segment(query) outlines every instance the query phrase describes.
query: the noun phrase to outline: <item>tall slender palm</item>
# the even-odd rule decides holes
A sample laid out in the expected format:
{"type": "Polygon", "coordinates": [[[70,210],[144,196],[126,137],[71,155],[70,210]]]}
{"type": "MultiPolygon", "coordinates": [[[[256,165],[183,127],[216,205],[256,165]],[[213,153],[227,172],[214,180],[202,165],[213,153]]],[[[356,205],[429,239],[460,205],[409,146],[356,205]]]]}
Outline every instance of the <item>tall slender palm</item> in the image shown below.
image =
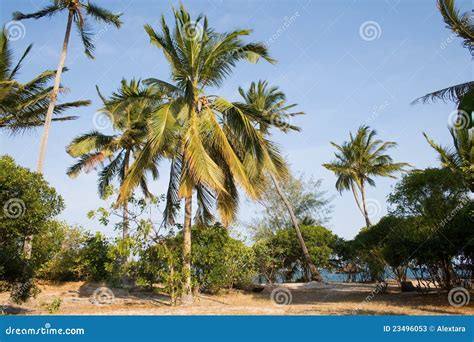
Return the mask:
{"type": "MultiPolygon", "coordinates": [[[[13,134],[38,127],[43,124],[49,101],[49,95],[52,89],[48,84],[54,75],[54,71],[45,71],[35,77],[31,80],[23,84],[16,79],[20,70],[23,62],[31,50],[32,45],[29,45],[15,65],[13,62],[13,52],[10,46],[5,30],[0,30],[0,129],[5,130],[13,134]]],[[[82,106],[89,105],[91,101],[77,101],[60,104],[56,106],[53,114],[59,115],[68,109],[82,106]]],[[[74,120],[76,116],[64,116],[51,119],[54,121],[61,121],[74,120]]]]}
{"type": "Polygon", "coordinates": [[[336,189],[341,193],[345,190],[351,190],[354,196],[357,205],[365,219],[366,225],[368,228],[371,224],[367,207],[365,187],[366,183],[372,186],[376,186],[373,177],[387,177],[396,178],[392,175],[397,172],[404,171],[404,167],[409,166],[407,163],[394,163],[392,159],[385,151],[396,146],[396,142],[384,142],[375,138],[377,132],[366,126],[361,126],[354,137],[350,132],[350,140],[340,145],[330,142],[338,150],[335,154],[336,160],[322,165],[333,172],[337,175],[336,189]]]}
{"type": "MultiPolygon", "coordinates": [[[[259,81],[258,83],[252,82],[247,91],[240,87],[239,92],[243,98],[246,104],[252,107],[260,115],[252,117],[258,123],[259,131],[263,137],[268,138],[271,134],[271,128],[275,127],[286,133],[291,130],[296,131],[300,131],[299,127],[291,125],[289,122],[292,116],[304,114],[301,112],[293,112],[291,111],[297,104],[286,104],[286,95],[276,87],[270,87],[266,81],[259,81]]],[[[264,174],[269,176],[278,194],[288,211],[294,229],[305,258],[305,262],[311,274],[313,280],[321,281],[320,273],[312,261],[303,237],[300,230],[298,221],[292,206],[288,199],[282,190],[280,184],[280,180],[284,180],[288,175],[287,168],[281,155],[278,162],[282,163],[277,167],[267,164],[273,162],[274,159],[267,159],[267,163],[262,164],[261,170],[264,174]]],[[[268,147],[264,144],[263,148],[268,147]]]]}
{"type": "MultiPolygon", "coordinates": [[[[62,48],[58,65],[56,70],[54,84],[50,94],[48,108],[45,118],[43,132],[41,139],[37,167],[37,172],[42,173],[51,123],[56,104],[62,73],[64,69],[72,26],[75,23],[84,45],[85,53],[88,57],[93,58],[94,43],[93,36],[87,21],[87,16],[95,20],[114,25],[118,28],[121,27],[120,14],[116,15],[107,10],[89,2],[85,3],[81,0],[53,0],[51,4],[36,12],[26,14],[19,12],[13,12],[13,20],[38,19],[55,15],[62,12],[67,12],[68,16],[62,48]]],[[[32,236],[27,236],[24,246],[26,258],[30,258],[32,249],[32,236]]]]}
{"type": "Polygon", "coordinates": [[[253,198],[259,195],[249,180],[242,163],[226,133],[227,130],[240,129],[248,132],[249,136],[257,137],[257,132],[243,113],[243,108],[215,95],[206,95],[207,87],[219,87],[239,61],[244,60],[255,62],[261,57],[272,62],[264,45],[260,43],[244,43],[242,37],[250,34],[252,30],[238,30],[227,33],[218,33],[209,27],[207,17],[200,15],[194,21],[182,5],[179,9],[174,9],[175,25],[172,33],[163,16],[160,24],[162,32],[158,33],[150,26],[146,24],[145,29],[150,37],[152,44],[162,50],[170,65],[173,84],[155,79],[148,80],[148,84],[167,91],[170,95],[168,99],[152,117],[151,136],[140,155],[132,166],[122,186],[122,193],[124,197],[137,185],[142,171],[168,148],[171,142],[175,149],[171,157],[170,183],[167,196],[167,210],[165,215],[167,222],[173,222],[178,202],[184,197],[185,206],[183,232],[184,239],[183,250],[183,268],[185,279],[183,288],[182,303],[189,304],[193,302],[191,282],[191,248],[192,198],[195,191],[198,205],[198,218],[209,219],[213,216],[209,207],[215,201],[222,222],[227,226],[235,218],[238,202],[237,183],[253,198]],[[233,111],[232,127],[222,121],[222,114],[226,111],[233,111]]]}
{"type": "Polygon", "coordinates": [[[38,19],[48,17],[64,12],[68,13],[66,28],[61,54],[55,76],[54,86],[51,92],[48,110],[45,118],[43,134],[41,139],[39,155],[37,167],[37,171],[42,173],[51,122],[57,99],[58,92],[60,87],[60,82],[65,63],[71,30],[73,22],[75,23],[84,45],[85,53],[88,57],[93,58],[94,44],[93,35],[88,22],[88,17],[106,24],[111,24],[119,28],[121,25],[120,14],[116,15],[107,10],[89,2],[86,3],[81,0],[53,0],[51,4],[34,13],[24,14],[20,12],[13,13],[13,20],[38,19]]]}
{"type": "MultiPolygon", "coordinates": [[[[133,80],[129,82],[123,80],[120,89],[107,99],[100,95],[103,101],[101,112],[109,118],[114,129],[119,133],[112,135],[107,135],[95,130],[77,137],[68,145],[67,152],[78,161],[68,169],[67,174],[71,177],[75,177],[81,172],[87,172],[100,167],[98,189],[100,196],[104,197],[109,186],[116,177],[121,185],[128,172],[130,164],[142,149],[148,135],[148,121],[154,108],[155,104],[145,100],[129,102],[129,99],[135,97],[146,97],[151,95],[150,89],[141,87],[140,81],[133,80]]],[[[122,236],[125,241],[129,238],[129,223],[128,198],[122,202],[123,211],[122,236]]],[[[151,195],[148,189],[146,178],[143,174],[139,181],[143,193],[147,196],[151,195]]],[[[159,175],[155,164],[150,164],[148,169],[155,179],[159,175]]],[[[127,256],[121,262],[127,263],[127,256]]]]}

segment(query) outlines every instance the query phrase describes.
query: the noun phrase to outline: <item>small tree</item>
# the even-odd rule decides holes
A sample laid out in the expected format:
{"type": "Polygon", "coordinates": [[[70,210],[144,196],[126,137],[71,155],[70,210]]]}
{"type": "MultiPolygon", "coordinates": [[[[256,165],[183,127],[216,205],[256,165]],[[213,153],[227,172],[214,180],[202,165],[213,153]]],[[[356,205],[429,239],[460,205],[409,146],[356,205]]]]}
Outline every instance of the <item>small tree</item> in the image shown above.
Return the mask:
{"type": "Polygon", "coordinates": [[[19,291],[13,293],[14,297],[21,301],[29,297],[33,288],[31,280],[37,269],[38,265],[27,259],[22,250],[25,237],[42,231],[47,228],[50,221],[64,209],[64,203],[62,197],[44,180],[42,176],[16,164],[12,157],[6,156],[0,156],[0,203],[2,210],[0,210],[0,266],[0,278],[12,285],[19,283],[24,285],[15,288],[19,291]]]}
{"type": "MultiPolygon", "coordinates": [[[[330,199],[326,198],[326,193],[321,190],[321,180],[316,180],[312,178],[306,179],[301,175],[297,178],[290,175],[284,180],[279,182],[281,190],[291,204],[296,218],[299,224],[304,225],[319,225],[327,222],[332,208],[330,204],[330,199]]],[[[277,231],[292,226],[292,221],[290,215],[285,206],[273,183],[269,183],[260,201],[264,209],[259,215],[257,220],[252,223],[249,228],[253,231],[254,237],[256,241],[266,236],[271,235],[277,231]]]]}
{"type": "MultiPolygon", "coordinates": [[[[299,240],[294,229],[291,228],[279,229],[273,236],[261,240],[255,243],[253,247],[256,257],[256,264],[258,272],[265,277],[268,282],[273,283],[279,279],[292,280],[298,279],[306,281],[310,280],[312,276],[312,272],[308,266],[304,253],[300,247],[299,240]]],[[[331,268],[331,264],[332,246],[336,238],[328,229],[320,226],[300,226],[301,233],[308,246],[308,251],[312,264],[320,268],[331,268]]]]}
{"type": "Polygon", "coordinates": [[[411,258],[415,260],[416,264],[427,268],[435,280],[445,288],[450,288],[457,278],[457,274],[454,270],[455,265],[454,258],[463,255],[470,256],[472,249],[472,222],[469,216],[469,212],[474,206],[468,194],[468,189],[460,176],[447,169],[431,169],[414,171],[404,177],[396,186],[388,200],[392,206],[390,213],[398,217],[414,220],[416,224],[410,225],[413,229],[412,239],[413,237],[411,258]]]}

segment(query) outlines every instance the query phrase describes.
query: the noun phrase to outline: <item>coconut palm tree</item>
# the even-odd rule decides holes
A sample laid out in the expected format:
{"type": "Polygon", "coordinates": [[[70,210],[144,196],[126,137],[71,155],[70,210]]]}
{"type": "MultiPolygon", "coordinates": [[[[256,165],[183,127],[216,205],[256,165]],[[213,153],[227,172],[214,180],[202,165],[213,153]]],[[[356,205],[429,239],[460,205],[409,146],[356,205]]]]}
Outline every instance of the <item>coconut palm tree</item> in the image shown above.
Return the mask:
{"type": "Polygon", "coordinates": [[[351,190],[354,196],[357,205],[365,219],[366,225],[368,228],[371,224],[367,208],[365,186],[368,184],[375,187],[374,177],[386,177],[395,178],[393,174],[404,170],[410,164],[404,163],[394,163],[392,159],[385,151],[396,146],[395,142],[386,142],[376,139],[376,131],[371,129],[367,126],[361,126],[354,137],[350,132],[350,140],[340,145],[330,142],[338,151],[335,153],[336,159],[330,163],[323,164],[324,167],[334,172],[337,176],[336,189],[341,193],[345,190],[351,190]]]}
{"type": "Polygon", "coordinates": [[[65,63],[71,30],[74,22],[84,45],[85,53],[88,57],[93,58],[94,45],[93,34],[89,25],[88,18],[107,24],[111,24],[119,28],[121,25],[120,14],[114,14],[107,10],[89,2],[85,2],[81,0],[53,0],[51,4],[34,13],[25,14],[20,12],[13,13],[13,20],[36,19],[40,19],[46,17],[51,17],[59,13],[66,12],[68,13],[66,28],[62,49],[57,69],[55,75],[54,85],[50,95],[49,106],[45,117],[43,134],[41,139],[39,155],[37,167],[37,171],[42,173],[51,122],[57,99],[58,92],[60,88],[60,82],[65,63]]]}
{"type": "MultiPolygon", "coordinates": [[[[258,83],[252,82],[248,90],[239,87],[239,93],[243,98],[245,103],[253,108],[258,113],[252,117],[257,123],[261,134],[266,140],[262,139],[261,141],[268,142],[271,134],[271,128],[275,127],[283,132],[294,131],[300,131],[299,127],[290,124],[290,119],[294,116],[304,114],[303,112],[293,112],[292,110],[297,104],[287,104],[285,94],[276,87],[270,87],[266,81],[259,81],[258,83]]],[[[322,280],[319,272],[311,259],[303,237],[300,230],[298,221],[292,206],[282,189],[279,182],[289,176],[286,164],[283,157],[279,155],[278,151],[273,151],[273,155],[278,155],[278,166],[273,165],[274,159],[265,159],[266,163],[263,163],[256,168],[266,175],[270,178],[278,194],[285,206],[289,214],[293,227],[295,230],[299,243],[304,255],[306,264],[311,273],[312,279],[318,281],[322,280]]],[[[268,145],[264,144],[261,149],[266,149],[268,145]]]]}
{"type": "MultiPolygon", "coordinates": [[[[107,135],[95,130],[77,137],[68,145],[67,152],[78,161],[68,169],[67,174],[75,179],[81,172],[89,172],[100,167],[98,186],[98,191],[101,197],[105,197],[109,187],[116,178],[121,185],[127,174],[131,163],[141,150],[146,140],[148,132],[148,121],[153,110],[155,104],[145,100],[131,102],[129,98],[151,97],[153,92],[148,88],[143,88],[140,81],[133,80],[129,81],[122,80],[121,87],[108,100],[99,93],[103,101],[103,106],[100,111],[109,119],[113,128],[117,133],[112,135],[107,135]]],[[[122,202],[123,215],[122,228],[122,238],[126,241],[129,237],[129,223],[128,198],[122,202]]],[[[144,173],[138,182],[145,196],[152,196],[148,189],[146,177],[144,173]]],[[[147,169],[155,178],[159,175],[155,164],[150,164],[147,169]]],[[[127,256],[121,262],[127,263],[127,256]]]]}
{"type": "MultiPolygon", "coordinates": [[[[43,124],[49,101],[49,95],[52,89],[48,84],[54,75],[54,71],[45,71],[35,77],[31,80],[23,84],[16,79],[21,69],[22,63],[26,58],[32,49],[32,45],[28,46],[16,64],[13,63],[13,53],[9,43],[7,33],[2,29],[0,32],[0,129],[5,130],[13,134],[18,133],[41,126],[43,124]]],[[[58,115],[68,109],[82,106],[89,105],[91,101],[76,101],[74,102],[63,103],[56,106],[53,114],[58,115]]],[[[60,121],[75,120],[75,116],[54,117],[52,121],[60,121]]]]}
{"type": "Polygon", "coordinates": [[[272,62],[265,46],[260,43],[245,43],[242,38],[250,34],[252,30],[237,30],[226,33],[218,33],[209,27],[207,17],[200,15],[194,20],[182,5],[179,9],[174,9],[175,26],[172,32],[163,16],[161,20],[161,32],[157,33],[151,26],[146,25],[145,29],[149,36],[152,44],[162,50],[170,65],[172,83],[154,79],[148,80],[147,84],[167,92],[170,98],[153,114],[150,137],[131,169],[121,188],[123,199],[137,185],[141,175],[146,166],[156,161],[171,144],[175,149],[173,155],[169,157],[171,161],[170,183],[167,196],[168,201],[165,217],[168,222],[173,222],[177,206],[183,198],[185,203],[183,233],[183,271],[185,279],[181,304],[189,304],[193,302],[191,282],[191,245],[192,199],[195,192],[198,205],[197,218],[212,219],[210,205],[215,202],[223,225],[229,225],[235,217],[238,201],[237,184],[241,186],[252,199],[258,197],[257,191],[248,178],[244,167],[227,134],[227,130],[241,129],[248,133],[249,137],[257,137],[257,132],[243,112],[243,108],[215,95],[206,94],[207,87],[219,87],[239,61],[246,60],[256,62],[260,57],[272,62]],[[222,112],[233,111],[233,125],[224,124],[222,112]]]}

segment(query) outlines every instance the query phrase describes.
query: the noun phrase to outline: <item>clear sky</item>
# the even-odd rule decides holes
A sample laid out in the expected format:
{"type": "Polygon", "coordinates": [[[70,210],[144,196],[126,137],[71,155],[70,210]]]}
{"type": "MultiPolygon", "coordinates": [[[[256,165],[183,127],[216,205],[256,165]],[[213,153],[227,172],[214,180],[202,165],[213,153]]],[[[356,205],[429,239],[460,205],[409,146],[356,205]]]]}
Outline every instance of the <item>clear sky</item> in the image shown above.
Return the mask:
{"type": "MultiPolygon", "coordinates": [[[[365,223],[350,193],[338,194],[334,187],[336,177],[320,165],[334,158],[329,141],[342,142],[363,123],[376,129],[381,139],[396,141],[400,145],[391,152],[395,161],[409,162],[418,168],[438,165],[436,155],[423,138],[423,130],[442,144],[452,144],[447,128],[449,115],[454,109],[453,104],[409,105],[412,100],[428,92],[473,79],[472,61],[468,52],[445,26],[433,0],[342,0],[244,1],[203,0],[182,2],[193,14],[206,13],[212,27],[219,31],[241,28],[254,28],[251,40],[267,42],[272,56],[279,61],[275,66],[260,62],[256,65],[241,63],[218,93],[232,100],[238,100],[237,88],[262,78],[280,87],[305,115],[291,122],[302,127],[303,132],[273,136],[283,149],[294,172],[321,179],[328,196],[334,196],[332,218],[328,226],[337,234],[347,238],[354,236],[365,223]]],[[[82,45],[77,35],[73,32],[66,64],[70,70],[63,77],[63,85],[71,89],[62,100],[92,99],[93,105],[69,112],[81,116],[77,121],[52,125],[45,168],[45,177],[65,198],[67,208],[61,216],[70,223],[78,223],[91,230],[105,229],[86,218],[86,212],[104,204],[97,196],[96,174],[92,172],[71,181],[64,173],[73,160],[65,153],[65,147],[73,137],[94,128],[93,118],[100,101],[95,91],[95,85],[99,85],[104,94],[110,94],[123,78],[169,78],[169,68],[159,49],[151,46],[142,26],[147,23],[156,27],[162,14],[171,21],[171,7],[180,5],[177,1],[146,0],[102,0],[97,3],[115,12],[123,12],[123,26],[120,30],[95,25],[96,59],[91,61],[82,52],[82,45]]],[[[49,19],[23,21],[12,44],[17,57],[29,43],[34,43],[33,50],[23,68],[19,80],[28,80],[43,70],[56,68],[66,22],[66,13],[49,19]]],[[[20,136],[0,135],[0,152],[12,155],[19,164],[35,169],[41,130],[20,136]]],[[[376,179],[377,187],[368,189],[368,198],[374,206],[373,222],[386,213],[386,197],[396,181],[391,179],[376,179]]],[[[51,2],[44,0],[1,0],[0,5],[0,24],[8,24],[14,10],[32,12],[51,2]]],[[[241,222],[249,221],[258,209],[256,205],[243,201],[239,216],[241,222]]],[[[157,195],[166,192],[166,171],[162,178],[150,188],[157,195]]],[[[457,6],[463,10],[471,10],[473,2],[457,0],[457,6]]]]}

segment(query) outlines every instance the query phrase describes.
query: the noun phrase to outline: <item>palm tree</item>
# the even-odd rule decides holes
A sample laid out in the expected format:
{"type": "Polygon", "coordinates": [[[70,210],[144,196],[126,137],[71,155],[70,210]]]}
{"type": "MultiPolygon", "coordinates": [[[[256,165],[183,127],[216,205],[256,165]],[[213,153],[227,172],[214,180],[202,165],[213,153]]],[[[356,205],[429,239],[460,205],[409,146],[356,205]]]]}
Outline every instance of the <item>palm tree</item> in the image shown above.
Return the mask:
{"type": "MultiPolygon", "coordinates": [[[[22,132],[42,125],[47,111],[49,99],[49,95],[52,89],[48,84],[54,75],[54,71],[45,71],[35,77],[31,80],[23,84],[16,79],[20,70],[23,62],[31,51],[32,45],[28,46],[17,63],[13,64],[13,52],[9,45],[8,37],[4,29],[0,33],[0,129],[5,130],[13,134],[22,132]]],[[[53,114],[58,115],[68,109],[82,106],[89,105],[91,101],[76,101],[57,105],[54,110],[53,114]]],[[[61,121],[74,120],[76,116],[64,116],[51,119],[54,121],[61,121]]]]}
{"type": "Polygon", "coordinates": [[[75,23],[79,34],[80,35],[85,49],[85,53],[88,57],[93,58],[94,45],[93,36],[87,21],[87,17],[107,24],[111,24],[119,28],[121,25],[120,14],[116,15],[107,10],[89,2],[86,3],[80,0],[54,0],[51,4],[34,13],[26,14],[19,12],[13,13],[13,20],[37,19],[49,17],[67,10],[68,16],[65,34],[63,42],[62,50],[55,76],[54,85],[50,95],[49,106],[45,117],[43,134],[41,140],[37,169],[38,173],[42,173],[51,122],[57,99],[58,92],[60,88],[60,82],[66,58],[72,24],[75,23]]]}
{"type": "MultiPolygon", "coordinates": [[[[251,106],[260,115],[252,117],[257,123],[262,137],[266,138],[271,135],[270,128],[275,127],[286,133],[291,130],[299,132],[300,128],[289,123],[290,118],[294,116],[304,114],[303,112],[294,112],[290,111],[297,105],[295,104],[286,105],[286,95],[276,87],[270,87],[266,81],[259,81],[258,83],[252,82],[248,90],[239,87],[239,92],[247,105],[251,106]]],[[[318,270],[312,261],[299,227],[299,223],[296,217],[293,207],[282,190],[280,184],[280,180],[284,180],[289,176],[286,164],[283,157],[279,156],[278,160],[279,164],[277,167],[273,162],[275,159],[268,158],[262,165],[257,168],[270,178],[279,196],[283,202],[289,214],[292,225],[295,230],[299,243],[304,255],[306,264],[311,273],[312,280],[321,281],[322,279],[318,270]]],[[[273,155],[279,155],[278,151],[273,151],[273,155]]],[[[267,149],[266,143],[262,148],[267,149]]]]}
{"type": "MultiPolygon", "coordinates": [[[[474,110],[474,82],[470,81],[443,89],[426,95],[414,101],[413,103],[433,101],[441,100],[445,102],[455,102],[458,111],[456,119],[456,124],[448,128],[453,139],[453,148],[443,147],[436,143],[424,133],[423,134],[430,145],[438,152],[441,161],[444,166],[450,168],[453,172],[460,173],[466,180],[467,185],[473,193],[474,191],[474,145],[473,122],[472,114],[474,110]]],[[[474,56],[474,23],[472,13],[466,12],[462,14],[456,9],[453,0],[438,0],[438,7],[448,28],[456,35],[463,40],[463,46],[469,49],[472,56],[474,56]]]]}
{"type": "MultiPolygon", "coordinates": [[[[471,12],[460,13],[456,8],[454,4],[454,0],[438,0],[437,5],[445,23],[447,28],[451,30],[454,34],[463,40],[463,46],[469,49],[470,53],[474,58],[474,20],[471,12]]],[[[468,82],[448,87],[428,94],[419,98],[412,102],[412,104],[419,103],[424,103],[437,100],[448,101],[459,103],[465,94],[474,89],[474,81],[468,82]]],[[[474,95],[471,91],[471,96],[474,96],[474,95]]]]}
{"type": "Polygon", "coordinates": [[[357,205],[365,219],[366,225],[368,228],[371,224],[367,208],[365,188],[366,183],[372,186],[376,186],[373,177],[386,177],[395,178],[392,174],[402,171],[406,171],[403,168],[410,165],[406,163],[393,163],[392,158],[385,151],[396,146],[396,142],[385,142],[375,139],[376,131],[371,129],[367,126],[361,126],[354,137],[350,132],[350,140],[340,145],[330,142],[338,150],[335,154],[336,160],[322,165],[327,169],[332,171],[337,175],[336,189],[341,193],[345,190],[351,190],[354,196],[357,205]]]}
{"type": "Polygon", "coordinates": [[[424,135],[430,146],[438,152],[440,160],[443,166],[452,170],[453,172],[461,174],[466,181],[466,184],[469,188],[471,192],[474,192],[474,139],[472,129],[455,128],[451,127],[450,130],[454,145],[452,148],[447,147],[443,147],[436,143],[424,133],[424,135]]]}
{"type": "MultiPolygon", "coordinates": [[[[81,172],[89,172],[100,167],[98,186],[98,191],[101,197],[105,197],[109,187],[116,178],[121,185],[127,174],[131,163],[144,146],[148,132],[148,121],[155,105],[145,100],[129,102],[130,98],[151,96],[151,89],[141,87],[140,81],[133,80],[129,82],[122,80],[121,87],[108,100],[99,94],[103,101],[101,112],[109,118],[117,134],[107,135],[95,130],[77,137],[68,145],[67,152],[78,161],[68,169],[67,174],[74,179],[81,172]]],[[[129,223],[128,198],[122,202],[123,215],[122,228],[122,238],[126,241],[129,237],[129,223]]],[[[152,196],[148,189],[146,178],[143,174],[138,183],[146,197],[152,196]]],[[[158,175],[155,164],[150,164],[148,169],[155,179],[158,175]]],[[[124,257],[122,263],[127,263],[128,258],[124,257]]]]}
{"type": "Polygon", "coordinates": [[[257,132],[243,113],[243,108],[215,95],[205,95],[207,87],[219,87],[238,62],[244,59],[255,63],[260,57],[272,62],[264,45],[260,43],[244,43],[242,37],[249,35],[252,30],[237,30],[226,33],[218,33],[209,27],[207,17],[200,15],[194,21],[182,5],[179,9],[174,9],[175,25],[172,33],[163,16],[161,20],[161,32],[157,33],[151,26],[146,25],[145,29],[149,36],[152,44],[162,50],[170,65],[173,84],[155,79],[148,80],[147,84],[167,92],[170,98],[153,114],[149,139],[132,167],[121,188],[123,200],[138,183],[142,173],[149,164],[156,162],[157,158],[164,155],[171,144],[174,148],[174,153],[168,157],[171,161],[170,182],[168,190],[165,219],[169,224],[174,222],[178,205],[183,197],[185,204],[183,234],[183,267],[184,279],[182,304],[189,304],[193,302],[191,282],[191,247],[192,199],[195,192],[198,206],[195,217],[200,220],[209,220],[213,218],[211,207],[215,202],[223,225],[229,225],[235,217],[238,203],[237,183],[241,186],[252,199],[258,197],[257,191],[248,178],[244,167],[227,134],[228,130],[240,129],[255,137],[257,132]],[[232,125],[224,124],[222,112],[234,111],[232,125]]]}

